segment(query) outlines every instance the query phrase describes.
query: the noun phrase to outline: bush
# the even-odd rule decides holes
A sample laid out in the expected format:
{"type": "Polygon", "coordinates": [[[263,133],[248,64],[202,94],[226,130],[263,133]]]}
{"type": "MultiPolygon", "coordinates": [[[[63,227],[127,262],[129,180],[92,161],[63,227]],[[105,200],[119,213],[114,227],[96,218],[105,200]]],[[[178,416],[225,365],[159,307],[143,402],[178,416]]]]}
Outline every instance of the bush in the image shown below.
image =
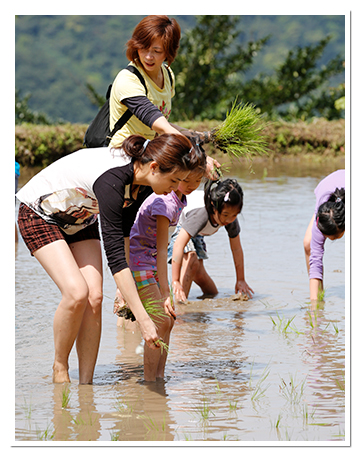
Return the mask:
{"type": "MultiPolygon", "coordinates": [[[[300,121],[292,123],[282,122],[274,122],[269,125],[264,132],[268,140],[269,157],[302,154],[315,154],[319,156],[337,156],[345,153],[345,120],[339,120],[329,121],[325,119],[314,118],[311,122],[300,121]]],[[[83,138],[88,125],[74,124],[49,125],[20,124],[15,127],[15,156],[20,165],[27,167],[37,166],[44,167],[63,156],[83,147],[83,138]]],[[[221,122],[210,121],[189,122],[178,122],[179,126],[200,131],[209,131],[221,122]]],[[[224,155],[215,149],[210,143],[204,147],[209,155],[218,155],[220,160],[224,155]]]]}
{"type": "Polygon", "coordinates": [[[82,147],[83,139],[87,125],[69,124],[47,125],[23,124],[15,126],[15,156],[20,165],[29,167],[36,166],[44,167],[56,160],[82,147]]]}

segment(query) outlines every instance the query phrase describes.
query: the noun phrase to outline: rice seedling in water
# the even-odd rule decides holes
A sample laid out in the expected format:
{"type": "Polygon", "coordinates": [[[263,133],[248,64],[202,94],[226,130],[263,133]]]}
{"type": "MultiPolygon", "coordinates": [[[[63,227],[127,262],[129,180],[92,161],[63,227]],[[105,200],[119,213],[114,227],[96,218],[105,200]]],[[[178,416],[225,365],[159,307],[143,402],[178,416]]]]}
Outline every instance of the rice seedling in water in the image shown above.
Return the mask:
{"type": "Polygon", "coordinates": [[[25,414],[25,418],[29,420],[31,419],[32,411],[32,405],[31,403],[27,404],[26,399],[27,398],[24,398],[24,402],[25,402],[23,406],[24,414],[25,414]]]}
{"type": "Polygon", "coordinates": [[[214,146],[230,156],[230,158],[250,157],[254,155],[258,155],[267,154],[266,148],[267,142],[262,132],[265,126],[265,122],[261,118],[255,106],[251,104],[237,103],[237,100],[235,100],[229,113],[228,112],[224,121],[217,127],[212,130],[210,135],[210,139],[214,146]]]}
{"type": "Polygon", "coordinates": [[[204,423],[208,423],[209,418],[211,414],[215,415],[211,409],[210,410],[209,400],[205,397],[203,397],[200,403],[195,409],[194,414],[199,417],[200,421],[204,423]]]}
{"type": "Polygon", "coordinates": [[[50,423],[44,431],[38,430],[36,431],[37,435],[37,437],[39,440],[44,441],[53,440],[55,436],[55,430],[52,424],[51,425],[50,423]]]}
{"type": "Polygon", "coordinates": [[[65,409],[68,407],[70,400],[71,394],[69,385],[65,385],[62,390],[61,394],[62,402],[62,408],[65,409]]]}
{"type": "Polygon", "coordinates": [[[286,334],[288,333],[288,329],[297,334],[301,334],[301,332],[297,329],[295,325],[291,326],[292,321],[295,319],[296,315],[291,318],[287,320],[279,315],[277,312],[277,320],[275,320],[271,315],[270,318],[273,324],[277,329],[279,333],[286,334]]]}
{"type": "Polygon", "coordinates": [[[294,378],[290,373],[290,382],[287,384],[283,378],[281,378],[282,383],[280,386],[280,390],[283,396],[293,405],[299,404],[303,396],[305,386],[306,382],[306,378],[302,381],[296,385],[296,374],[294,378]]]}
{"type": "Polygon", "coordinates": [[[228,399],[229,406],[229,410],[232,412],[236,411],[237,409],[238,404],[238,400],[232,400],[228,399]]]}
{"type": "Polygon", "coordinates": [[[144,415],[139,417],[143,419],[148,434],[149,433],[153,432],[152,433],[157,435],[161,430],[164,434],[166,430],[166,424],[165,415],[163,418],[161,425],[158,425],[156,421],[154,420],[149,416],[144,415]]]}
{"type": "Polygon", "coordinates": [[[115,404],[114,407],[119,413],[124,413],[128,415],[131,415],[133,412],[133,405],[131,405],[127,402],[123,401],[123,400],[119,398],[117,399],[115,404]]]}
{"type": "Polygon", "coordinates": [[[325,289],[319,289],[317,299],[319,302],[323,302],[324,300],[325,293],[325,289]]]}
{"type": "MultiPolygon", "coordinates": [[[[270,384],[269,384],[264,387],[263,388],[263,384],[270,372],[269,368],[269,364],[264,370],[259,380],[255,386],[252,393],[251,400],[254,401],[258,400],[265,395],[266,390],[269,388],[270,384]]],[[[251,385],[251,377],[250,380],[250,388],[252,388],[251,385]]]]}

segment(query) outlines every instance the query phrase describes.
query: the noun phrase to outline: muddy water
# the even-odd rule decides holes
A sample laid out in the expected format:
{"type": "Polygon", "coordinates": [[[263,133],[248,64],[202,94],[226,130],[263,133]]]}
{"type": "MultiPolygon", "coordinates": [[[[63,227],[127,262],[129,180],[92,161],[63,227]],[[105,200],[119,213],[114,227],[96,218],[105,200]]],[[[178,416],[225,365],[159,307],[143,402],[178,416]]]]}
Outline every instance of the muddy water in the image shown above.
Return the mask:
{"type": "Polygon", "coordinates": [[[178,317],[172,334],[165,381],[154,384],[143,383],[142,356],[135,352],[141,340],[139,332],[118,327],[111,308],[115,287],[109,272],[105,273],[102,339],[93,386],[79,386],[76,355],[72,352],[70,360],[71,383],[68,389],[69,402],[64,406],[62,402],[67,393],[65,387],[51,383],[51,369],[53,358],[52,320],[59,298],[59,291],[28,252],[21,238],[16,249],[16,352],[15,445],[34,444],[40,440],[69,442],[88,441],[104,444],[162,441],[185,445],[190,441],[228,441],[229,445],[253,444],[257,442],[310,444],[315,441],[333,445],[344,445],[350,437],[348,427],[348,403],[345,411],[345,316],[349,310],[349,303],[345,296],[345,254],[346,236],[335,242],[327,242],[325,256],[325,300],[316,308],[310,307],[307,275],[302,246],[303,236],[312,214],[314,199],[313,191],[318,181],[336,168],[305,167],[295,164],[292,169],[270,166],[256,169],[256,173],[250,175],[247,170],[235,171],[246,198],[241,216],[241,238],[245,256],[246,279],[255,292],[253,299],[245,302],[233,299],[235,275],[225,229],[207,239],[209,258],[205,265],[219,287],[219,296],[212,300],[198,300],[201,291],[194,285],[191,291],[190,304],[177,307],[178,317]]]}

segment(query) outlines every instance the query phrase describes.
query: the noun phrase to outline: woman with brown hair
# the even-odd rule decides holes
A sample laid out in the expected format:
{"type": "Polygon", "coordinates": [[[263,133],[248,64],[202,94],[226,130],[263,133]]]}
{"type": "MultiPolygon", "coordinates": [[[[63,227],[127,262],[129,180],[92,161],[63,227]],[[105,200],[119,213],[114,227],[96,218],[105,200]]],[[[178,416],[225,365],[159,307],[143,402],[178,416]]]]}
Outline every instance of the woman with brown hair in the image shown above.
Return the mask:
{"type": "Polygon", "coordinates": [[[146,89],[135,74],[124,69],[119,72],[113,83],[110,96],[110,131],[112,130],[116,122],[128,108],[133,115],[129,120],[113,137],[109,145],[119,146],[125,138],[132,134],[140,134],[150,140],[157,134],[169,133],[178,134],[178,130],[168,122],[171,110],[171,100],[175,93],[175,78],[170,66],[177,54],[181,33],[180,27],[175,19],[170,19],[166,16],[156,16],[152,15],[144,18],[135,28],[131,38],[127,43],[127,49],[126,56],[130,62],[129,66],[133,66],[139,71],[145,82],[146,89]]]}
{"type": "MultiPolygon", "coordinates": [[[[110,95],[110,131],[112,131],[116,123],[128,109],[132,115],[125,125],[113,135],[110,145],[118,147],[130,134],[140,134],[148,139],[152,139],[158,134],[182,134],[194,138],[196,143],[200,144],[205,141],[204,133],[190,131],[172,124],[168,121],[171,111],[171,101],[175,93],[175,78],[170,66],[174,60],[178,51],[181,34],[181,29],[176,20],[164,15],[150,15],[141,20],[134,30],[131,38],[127,43],[126,55],[129,61],[129,65],[137,70],[143,78],[146,88],[134,73],[124,69],[119,72],[113,83],[110,95]]],[[[207,156],[207,176],[211,179],[214,166],[220,166],[216,160],[207,156]]],[[[114,304],[114,313],[121,307],[124,301],[118,289],[117,291],[114,304]]],[[[125,239],[128,252],[128,245],[129,239],[125,239]]]]}
{"type": "Polygon", "coordinates": [[[102,260],[97,218],[100,214],[102,236],[109,267],[114,277],[117,286],[126,299],[139,324],[144,339],[150,349],[156,349],[159,338],[154,324],[143,307],[125,256],[124,237],[128,237],[138,208],[148,195],[153,191],[157,194],[165,194],[177,189],[179,184],[198,164],[192,144],[185,136],[164,134],[150,141],[138,135],[127,138],[120,148],[105,147],[79,150],[56,161],[33,177],[16,195],[20,202],[18,225],[22,236],[31,253],[40,263],[58,287],[63,296],[54,316],[54,332],[55,358],[53,368],[53,382],[70,382],[68,370],[68,359],[75,340],[78,355],[80,384],[92,383],[101,334],[102,277],[102,260]]]}

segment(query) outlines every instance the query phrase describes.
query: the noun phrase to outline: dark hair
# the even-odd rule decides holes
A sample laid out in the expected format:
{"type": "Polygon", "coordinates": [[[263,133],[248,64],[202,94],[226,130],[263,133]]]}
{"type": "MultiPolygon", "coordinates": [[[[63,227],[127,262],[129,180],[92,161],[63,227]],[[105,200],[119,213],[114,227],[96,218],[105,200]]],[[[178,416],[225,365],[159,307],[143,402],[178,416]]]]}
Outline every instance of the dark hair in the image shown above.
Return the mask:
{"type": "Polygon", "coordinates": [[[345,231],[345,188],[337,188],[331,195],[328,201],[324,203],[319,206],[318,211],[316,217],[317,226],[321,232],[325,235],[337,235],[345,231]]]}
{"type": "Polygon", "coordinates": [[[179,25],[175,19],[169,19],[169,17],[164,15],[151,15],[144,18],[134,29],[131,39],[127,43],[127,48],[126,55],[129,61],[134,61],[139,58],[138,50],[143,49],[148,49],[151,45],[154,39],[161,38],[166,56],[167,65],[168,63],[169,67],[174,60],[178,51],[181,34],[181,30],[179,25]]]}
{"type": "Polygon", "coordinates": [[[190,152],[185,155],[183,159],[188,169],[192,171],[198,170],[198,172],[204,174],[206,170],[207,161],[206,160],[206,154],[204,150],[200,145],[196,144],[196,141],[190,138],[189,139],[192,144],[192,148],[190,152]]]}
{"type": "Polygon", "coordinates": [[[197,168],[206,158],[198,149],[194,147],[188,138],[181,134],[163,134],[146,143],[144,136],[136,135],[130,136],[124,140],[121,147],[127,155],[144,164],[154,160],[159,166],[160,173],[168,173],[177,170],[186,170],[191,171],[197,168]]]}
{"type": "Polygon", "coordinates": [[[209,215],[214,214],[214,209],[221,213],[225,206],[234,206],[239,208],[239,213],[242,209],[243,205],[243,193],[242,189],[236,180],[228,178],[223,181],[213,181],[209,180],[205,185],[205,191],[204,198],[205,206],[209,215]]]}

